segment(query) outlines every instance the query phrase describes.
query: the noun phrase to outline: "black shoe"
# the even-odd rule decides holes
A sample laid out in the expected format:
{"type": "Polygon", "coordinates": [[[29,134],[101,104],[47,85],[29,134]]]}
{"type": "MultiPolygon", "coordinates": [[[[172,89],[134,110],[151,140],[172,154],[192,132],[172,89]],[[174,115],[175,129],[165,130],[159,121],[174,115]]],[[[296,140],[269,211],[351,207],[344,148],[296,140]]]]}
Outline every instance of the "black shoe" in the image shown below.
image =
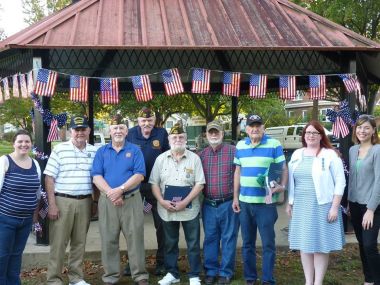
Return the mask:
{"type": "Polygon", "coordinates": [[[206,276],[205,280],[205,284],[207,285],[211,285],[214,284],[215,280],[216,282],[216,277],[214,276],[206,276]]]}
{"type": "Polygon", "coordinates": [[[163,265],[156,265],[155,271],[155,275],[158,276],[162,276],[166,274],[166,271],[163,265]]]}
{"type": "Polygon", "coordinates": [[[124,270],[123,275],[126,276],[131,276],[131,272],[129,263],[128,262],[124,270]]]}
{"type": "Polygon", "coordinates": [[[216,284],[221,285],[227,285],[231,284],[231,279],[227,277],[221,276],[220,278],[219,276],[218,283],[216,284]]]}

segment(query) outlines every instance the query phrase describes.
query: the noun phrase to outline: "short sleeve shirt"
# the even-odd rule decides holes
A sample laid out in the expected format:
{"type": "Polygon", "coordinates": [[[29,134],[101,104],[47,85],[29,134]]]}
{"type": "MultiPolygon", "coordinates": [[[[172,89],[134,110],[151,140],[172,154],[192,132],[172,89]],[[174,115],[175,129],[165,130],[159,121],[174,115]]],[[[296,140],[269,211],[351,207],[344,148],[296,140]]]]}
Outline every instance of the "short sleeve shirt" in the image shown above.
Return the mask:
{"type": "MultiPolygon", "coordinates": [[[[112,146],[112,142],[108,143],[97,150],[94,161],[91,173],[92,176],[100,175],[104,178],[110,187],[115,188],[122,184],[135,174],[140,174],[145,176],[145,165],[142,153],[138,146],[126,141],[122,149],[118,153],[112,146]]],[[[134,190],[140,187],[138,184],[136,187],[130,190],[134,190]]]]}
{"type": "MultiPolygon", "coordinates": [[[[151,184],[158,185],[160,188],[163,196],[166,185],[175,186],[190,186],[194,187],[195,184],[206,184],[201,161],[197,155],[190,151],[186,150],[183,156],[178,163],[172,156],[171,150],[168,150],[157,158],[152,170],[149,182],[151,184]]],[[[185,221],[193,219],[197,216],[200,210],[200,206],[199,195],[193,199],[191,208],[186,208],[182,211],[178,212],[169,212],[158,203],[158,212],[161,218],[165,221],[185,221]]]]}

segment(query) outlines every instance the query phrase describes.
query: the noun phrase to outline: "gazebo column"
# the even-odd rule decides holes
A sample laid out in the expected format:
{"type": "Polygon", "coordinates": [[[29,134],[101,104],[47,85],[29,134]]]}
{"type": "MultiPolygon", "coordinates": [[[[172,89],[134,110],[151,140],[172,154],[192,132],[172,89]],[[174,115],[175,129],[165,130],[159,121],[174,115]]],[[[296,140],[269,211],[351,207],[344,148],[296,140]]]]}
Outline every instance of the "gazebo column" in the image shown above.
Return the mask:
{"type": "MultiPolygon", "coordinates": [[[[38,110],[34,109],[35,118],[34,123],[35,141],[34,143],[37,148],[47,155],[50,155],[51,151],[51,142],[48,143],[47,140],[49,129],[44,123],[41,115],[38,110]]],[[[49,68],[48,51],[44,50],[35,50],[33,58],[33,69],[36,70],[39,68],[49,68]]],[[[48,219],[47,217],[44,219],[39,218],[39,222],[42,228],[42,234],[36,234],[36,245],[49,245],[49,234],[48,219]]],[[[50,109],[50,98],[44,96],[40,97],[42,108],[45,109],[50,109]]],[[[37,159],[41,168],[42,173],[46,166],[47,160],[43,160],[37,159]]],[[[42,175],[41,184],[45,190],[44,175],[42,175]]],[[[36,73],[35,75],[34,82],[36,82],[36,73]]]]}

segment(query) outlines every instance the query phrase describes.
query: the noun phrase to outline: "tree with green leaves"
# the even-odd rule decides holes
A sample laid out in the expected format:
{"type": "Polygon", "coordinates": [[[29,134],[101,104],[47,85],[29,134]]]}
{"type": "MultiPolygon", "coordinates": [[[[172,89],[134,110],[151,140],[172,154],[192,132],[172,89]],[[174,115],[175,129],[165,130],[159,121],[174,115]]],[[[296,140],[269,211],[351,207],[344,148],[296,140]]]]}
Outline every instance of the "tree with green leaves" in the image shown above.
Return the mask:
{"type": "Polygon", "coordinates": [[[26,16],[24,19],[25,22],[30,25],[40,20],[44,17],[60,10],[73,2],[70,0],[43,0],[45,1],[37,0],[22,0],[23,6],[23,12],[26,16]]]}

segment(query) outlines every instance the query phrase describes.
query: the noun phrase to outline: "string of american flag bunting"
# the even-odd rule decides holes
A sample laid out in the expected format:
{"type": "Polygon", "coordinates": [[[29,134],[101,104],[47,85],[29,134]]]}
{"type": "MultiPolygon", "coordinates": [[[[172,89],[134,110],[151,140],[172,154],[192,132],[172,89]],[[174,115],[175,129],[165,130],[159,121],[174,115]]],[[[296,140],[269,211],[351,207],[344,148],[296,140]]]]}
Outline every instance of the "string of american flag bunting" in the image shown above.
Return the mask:
{"type": "MultiPolygon", "coordinates": [[[[46,125],[50,126],[48,141],[58,140],[58,128],[66,123],[66,113],[54,115],[48,110],[42,109],[38,96],[52,97],[55,92],[58,75],[70,77],[70,100],[74,102],[88,102],[88,84],[90,78],[99,80],[100,100],[102,104],[119,104],[119,80],[127,79],[131,80],[137,102],[147,102],[153,99],[153,94],[149,76],[160,73],[166,96],[172,96],[185,93],[180,74],[177,68],[168,69],[155,73],[124,77],[90,77],[68,74],[42,68],[36,70],[32,70],[25,74],[20,73],[11,76],[13,98],[32,98],[35,107],[41,114],[46,125]],[[36,82],[34,82],[34,74],[37,71],[36,82]]],[[[276,76],[279,80],[279,98],[283,100],[294,100],[296,96],[296,79],[297,75],[279,75],[257,74],[214,70],[199,68],[192,68],[192,84],[191,93],[198,94],[208,94],[210,90],[211,72],[222,73],[222,85],[221,95],[239,97],[241,79],[244,75],[249,76],[249,86],[248,95],[253,99],[262,99],[266,98],[268,76],[276,76]]],[[[326,76],[337,76],[342,80],[347,92],[356,94],[361,110],[366,110],[366,99],[361,93],[360,84],[356,74],[344,74],[309,75],[309,91],[311,100],[324,100],[326,96],[326,76]]],[[[11,98],[9,76],[0,80],[0,104],[11,98]]],[[[340,115],[333,117],[336,136],[347,136],[344,125],[350,120],[340,120],[340,115]]]]}

